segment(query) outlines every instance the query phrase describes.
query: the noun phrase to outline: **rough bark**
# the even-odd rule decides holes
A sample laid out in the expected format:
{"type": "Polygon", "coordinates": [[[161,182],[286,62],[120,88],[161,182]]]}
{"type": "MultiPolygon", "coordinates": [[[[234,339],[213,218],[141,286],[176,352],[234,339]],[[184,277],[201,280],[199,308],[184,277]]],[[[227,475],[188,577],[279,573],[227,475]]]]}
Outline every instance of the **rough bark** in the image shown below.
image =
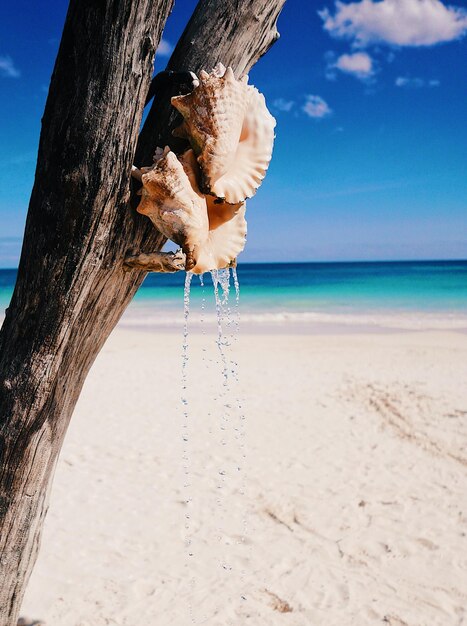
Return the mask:
{"type": "MultiPolygon", "coordinates": [[[[128,252],[159,251],[165,240],[144,217],[128,208],[130,174],[141,115],[148,87],[153,55],[173,0],[71,0],[44,114],[35,180],[31,197],[16,287],[0,335],[0,581],[0,626],[15,626],[24,590],[37,555],[50,483],[69,420],[90,366],[146,274],[140,270],[125,271],[124,259],[128,252]]],[[[201,0],[168,65],[171,70],[209,68],[220,59],[240,73],[249,68],[277,38],[275,22],[285,0],[201,0]]],[[[138,143],[139,163],[148,163],[157,144],[171,140],[170,131],[173,121],[165,89],[154,102],[138,143]]]]}

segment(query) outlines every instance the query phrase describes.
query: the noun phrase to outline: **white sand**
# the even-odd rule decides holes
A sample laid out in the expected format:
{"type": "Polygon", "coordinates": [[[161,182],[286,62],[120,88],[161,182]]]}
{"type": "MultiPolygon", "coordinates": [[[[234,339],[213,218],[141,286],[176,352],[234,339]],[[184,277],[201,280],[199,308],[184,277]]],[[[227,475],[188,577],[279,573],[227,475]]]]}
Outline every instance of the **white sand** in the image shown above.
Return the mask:
{"type": "Polygon", "coordinates": [[[196,624],[245,626],[337,626],[385,624],[419,626],[467,625],[467,336],[459,333],[424,333],[321,336],[241,334],[237,349],[240,383],[225,391],[213,336],[191,336],[187,397],[190,416],[189,487],[184,489],[181,388],[181,337],[179,333],[155,334],[120,329],[110,339],[91,372],[74,415],[58,467],[40,555],[24,604],[24,614],[44,620],[48,626],[88,626],[115,625],[186,626],[196,624]],[[247,418],[248,462],[242,463],[242,428],[237,397],[247,418]],[[231,403],[229,420],[222,422],[222,406],[231,403]],[[186,532],[193,539],[190,548],[183,545],[186,532]],[[247,519],[246,541],[240,541],[247,519]]]}

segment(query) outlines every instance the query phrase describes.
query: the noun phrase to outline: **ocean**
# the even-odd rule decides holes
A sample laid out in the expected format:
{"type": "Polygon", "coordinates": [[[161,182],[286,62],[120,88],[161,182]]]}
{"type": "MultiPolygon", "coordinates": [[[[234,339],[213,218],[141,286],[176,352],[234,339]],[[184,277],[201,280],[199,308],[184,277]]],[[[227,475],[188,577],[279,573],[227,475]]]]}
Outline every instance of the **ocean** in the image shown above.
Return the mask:
{"type": "MultiPolygon", "coordinates": [[[[239,315],[241,323],[259,331],[292,325],[303,330],[315,330],[322,326],[350,328],[425,329],[454,329],[467,330],[467,261],[414,261],[410,262],[363,262],[240,264],[237,269],[240,286],[240,306],[236,306],[233,283],[230,292],[230,307],[233,315],[239,315]]],[[[136,327],[179,327],[183,322],[184,273],[170,274],[149,274],[122,319],[121,325],[136,327]]],[[[215,310],[212,280],[209,274],[204,274],[202,287],[198,276],[193,276],[190,307],[193,323],[215,321],[215,310]]],[[[2,313],[11,296],[16,275],[16,270],[0,270],[0,306],[2,313]]]]}

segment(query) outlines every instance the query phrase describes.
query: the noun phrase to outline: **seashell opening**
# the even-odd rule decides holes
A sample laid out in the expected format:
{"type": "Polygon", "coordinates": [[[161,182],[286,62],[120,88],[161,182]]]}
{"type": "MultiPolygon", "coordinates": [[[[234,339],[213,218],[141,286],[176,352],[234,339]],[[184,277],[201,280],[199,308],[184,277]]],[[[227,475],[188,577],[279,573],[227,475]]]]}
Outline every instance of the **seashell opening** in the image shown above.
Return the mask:
{"type": "Polygon", "coordinates": [[[247,84],[248,76],[244,76],[241,80],[236,80],[232,69],[218,64],[210,74],[204,71],[199,72],[200,85],[187,95],[172,97],[172,104],[182,115],[184,119],[183,124],[174,130],[174,135],[188,139],[196,155],[201,171],[201,189],[206,192],[233,204],[243,201],[254,194],[264,178],[272,155],[275,121],[267,109],[264,98],[255,88],[247,84]]]}
{"type": "Polygon", "coordinates": [[[243,123],[240,136],[235,155],[228,170],[211,185],[211,192],[217,196],[225,198],[229,202],[233,202],[253,196],[265,177],[272,155],[274,136],[275,120],[267,109],[264,98],[254,87],[249,87],[250,97],[243,123]]]}
{"type": "Polygon", "coordinates": [[[246,242],[247,224],[245,217],[246,206],[244,202],[235,204],[219,203],[211,196],[206,196],[209,221],[209,231],[207,240],[199,252],[196,265],[191,269],[193,273],[200,274],[213,269],[219,269],[227,267],[243,250],[246,242]]]}

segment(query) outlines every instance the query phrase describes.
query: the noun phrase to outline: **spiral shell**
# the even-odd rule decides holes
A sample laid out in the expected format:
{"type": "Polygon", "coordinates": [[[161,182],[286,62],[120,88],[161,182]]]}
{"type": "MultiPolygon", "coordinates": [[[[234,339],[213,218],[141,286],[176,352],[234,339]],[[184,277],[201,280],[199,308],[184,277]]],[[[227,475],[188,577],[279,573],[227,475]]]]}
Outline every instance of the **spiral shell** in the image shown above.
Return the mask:
{"type": "Polygon", "coordinates": [[[200,185],[202,191],[222,199],[229,203],[236,204],[254,195],[265,175],[272,155],[275,121],[267,109],[264,98],[257,89],[247,84],[247,76],[237,81],[232,70],[220,64],[209,74],[203,71],[199,75],[200,84],[188,95],[172,97],[172,105],[183,115],[184,123],[174,130],[174,135],[188,139],[196,155],[201,172],[200,185]]]}
{"type": "Polygon", "coordinates": [[[198,186],[199,168],[193,151],[189,150],[178,157],[167,148],[163,151],[157,149],[153,167],[142,168],[142,184],[141,199],[137,211],[149,217],[158,230],[181,247],[186,256],[185,270],[199,274],[214,269],[225,268],[244,249],[246,233],[245,204],[239,203],[232,205],[202,194],[198,186]]]}
{"type": "Polygon", "coordinates": [[[206,243],[209,224],[205,198],[198,189],[195,171],[197,164],[192,154],[185,153],[179,160],[175,154],[167,148],[151,168],[143,168],[141,198],[137,211],[149,217],[158,230],[169,239],[180,245],[186,256],[186,269],[190,270],[195,264],[200,248],[206,243]]]}

